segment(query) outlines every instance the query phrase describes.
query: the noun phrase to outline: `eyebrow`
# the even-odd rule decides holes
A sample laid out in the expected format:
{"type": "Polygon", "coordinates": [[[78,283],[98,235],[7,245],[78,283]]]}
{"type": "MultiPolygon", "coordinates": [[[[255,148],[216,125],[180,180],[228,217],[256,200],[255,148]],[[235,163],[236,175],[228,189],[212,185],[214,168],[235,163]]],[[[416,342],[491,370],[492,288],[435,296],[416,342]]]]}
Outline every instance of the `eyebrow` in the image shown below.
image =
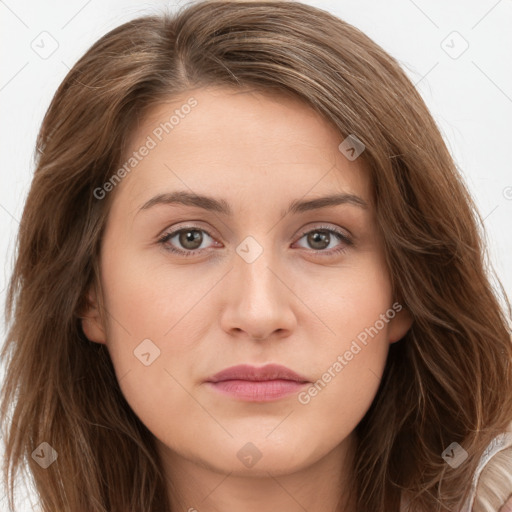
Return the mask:
{"type": "MultiPolygon", "coordinates": [[[[227,201],[209,196],[201,195],[185,191],[174,191],[176,192],[165,193],[157,195],[145,202],[139,211],[148,209],[156,205],[168,205],[179,204],[187,206],[193,206],[232,217],[233,212],[227,201]]],[[[288,214],[300,213],[313,210],[345,204],[367,209],[369,204],[357,195],[345,193],[341,193],[307,200],[295,200],[291,202],[287,210],[282,212],[282,217],[288,214]]]]}

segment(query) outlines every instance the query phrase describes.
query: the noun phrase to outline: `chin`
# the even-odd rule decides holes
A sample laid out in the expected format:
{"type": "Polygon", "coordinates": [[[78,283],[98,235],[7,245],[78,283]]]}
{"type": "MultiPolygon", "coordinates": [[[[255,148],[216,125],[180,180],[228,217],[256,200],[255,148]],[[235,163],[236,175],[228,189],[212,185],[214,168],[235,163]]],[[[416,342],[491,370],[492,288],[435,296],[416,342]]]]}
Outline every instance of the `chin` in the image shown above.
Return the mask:
{"type": "Polygon", "coordinates": [[[242,476],[267,477],[269,473],[275,476],[289,474],[299,471],[313,464],[325,454],[320,448],[316,451],[311,445],[311,440],[299,440],[295,439],[289,444],[284,439],[273,440],[263,437],[252,437],[248,436],[242,440],[238,438],[230,439],[228,443],[216,445],[220,450],[212,453],[210,449],[207,458],[204,452],[197,454],[201,459],[203,464],[207,464],[219,472],[242,476]]]}

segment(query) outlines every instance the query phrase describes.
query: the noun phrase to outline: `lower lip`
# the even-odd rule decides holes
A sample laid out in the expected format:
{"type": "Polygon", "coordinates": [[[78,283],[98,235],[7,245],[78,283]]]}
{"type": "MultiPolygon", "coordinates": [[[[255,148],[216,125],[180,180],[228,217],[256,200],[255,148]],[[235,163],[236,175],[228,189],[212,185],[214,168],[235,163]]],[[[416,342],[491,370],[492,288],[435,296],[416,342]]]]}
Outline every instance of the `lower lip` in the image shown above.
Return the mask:
{"type": "Polygon", "coordinates": [[[284,380],[279,380],[259,381],[235,380],[229,380],[217,382],[209,382],[207,383],[217,391],[221,393],[241,400],[253,402],[263,402],[276,400],[297,392],[307,384],[294,381],[284,380]]]}

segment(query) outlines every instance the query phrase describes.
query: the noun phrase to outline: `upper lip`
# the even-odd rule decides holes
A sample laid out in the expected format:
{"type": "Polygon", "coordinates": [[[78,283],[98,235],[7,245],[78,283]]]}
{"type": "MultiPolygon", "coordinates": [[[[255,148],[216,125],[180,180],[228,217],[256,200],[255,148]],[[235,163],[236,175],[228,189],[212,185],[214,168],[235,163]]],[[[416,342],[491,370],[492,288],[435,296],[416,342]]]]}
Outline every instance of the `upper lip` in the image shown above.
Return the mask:
{"type": "Polygon", "coordinates": [[[286,380],[300,382],[309,382],[306,378],[300,375],[288,368],[284,366],[276,364],[270,364],[260,367],[256,367],[244,364],[230,367],[223,370],[208,378],[206,382],[218,382],[230,380],[262,381],[277,380],[286,380]]]}

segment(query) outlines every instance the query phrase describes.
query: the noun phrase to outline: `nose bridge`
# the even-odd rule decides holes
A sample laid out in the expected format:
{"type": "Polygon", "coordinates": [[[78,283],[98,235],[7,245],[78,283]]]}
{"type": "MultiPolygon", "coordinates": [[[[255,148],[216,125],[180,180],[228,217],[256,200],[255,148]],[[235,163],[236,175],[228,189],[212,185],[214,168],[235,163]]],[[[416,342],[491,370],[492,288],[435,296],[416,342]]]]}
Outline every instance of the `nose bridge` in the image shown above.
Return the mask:
{"type": "Polygon", "coordinates": [[[252,338],[264,338],[270,336],[275,330],[288,330],[293,327],[294,317],[290,300],[292,294],[282,281],[286,282],[285,276],[279,277],[281,267],[270,246],[270,237],[266,237],[266,242],[265,246],[252,237],[247,237],[237,246],[233,269],[230,273],[229,293],[223,318],[224,324],[224,329],[231,330],[236,329],[245,331],[252,338]]]}
{"type": "Polygon", "coordinates": [[[282,291],[278,287],[283,285],[277,279],[274,273],[277,265],[267,236],[267,242],[264,247],[252,237],[247,237],[244,241],[240,243],[236,250],[237,254],[234,265],[234,274],[233,278],[241,285],[239,299],[241,303],[247,298],[254,307],[259,307],[264,304],[277,302],[282,291]]]}

